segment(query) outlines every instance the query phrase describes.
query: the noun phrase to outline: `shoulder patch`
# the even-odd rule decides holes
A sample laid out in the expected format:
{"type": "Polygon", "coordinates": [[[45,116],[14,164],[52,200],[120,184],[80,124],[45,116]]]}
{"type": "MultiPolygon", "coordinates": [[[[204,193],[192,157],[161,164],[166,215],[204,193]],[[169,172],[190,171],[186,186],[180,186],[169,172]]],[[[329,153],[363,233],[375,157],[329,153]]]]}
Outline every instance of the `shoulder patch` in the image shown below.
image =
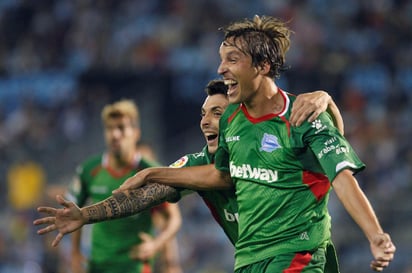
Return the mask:
{"type": "Polygon", "coordinates": [[[188,156],[184,156],[182,157],[170,165],[169,166],[169,167],[174,168],[180,168],[186,165],[188,161],[188,156]]]}

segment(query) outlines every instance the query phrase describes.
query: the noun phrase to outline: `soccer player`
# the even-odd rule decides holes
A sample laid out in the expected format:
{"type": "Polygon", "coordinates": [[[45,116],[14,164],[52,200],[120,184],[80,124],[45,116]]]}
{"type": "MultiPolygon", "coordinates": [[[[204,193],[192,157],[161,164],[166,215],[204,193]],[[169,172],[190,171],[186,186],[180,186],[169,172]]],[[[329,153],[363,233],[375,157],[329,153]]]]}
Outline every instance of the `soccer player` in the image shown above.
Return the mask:
{"type": "MultiPolygon", "coordinates": [[[[122,219],[97,224],[92,227],[91,236],[91,251],[87,266],[87,272],[134,273],[148,273],[152,272],[153,259],[156,254],[175,238],[181,224],[181,216],[177,204],[164,203],[155,208],[142,211],[138,214],[122,219]],[[153,237],[155,229],[153,221],[154,217],[164,218],[166,223],[157,236],[153,237]]],[[[139,115],[137,104],[130,100],[121,100],[105,106],[102,111],[101,115],[104,128],[104,136],[106,144],[106,152],[88,159],[78,167],[76,178],[70,186],[67,194],[68,199],[82,206],[89,200],[94,203],[104,200],[111,195],[112,190],[116,188],[127,178],[142,169],[158,165],[144,158],[137,149],[137,144],[140,138],[139,115]]],[[[73,272],[83,272],[82,265],[84,257],[81,251],[81,230],[77,230],[72,237],[72,266],[73,272]]],[[[178,265],[178,260],[172,263],[178,265]]]]}
{"type": "Polygon", "coordinates": [[[389,265],[394,256],[396,248],[388,234],[384,232],[369,201],[359,186],[354,175],[365,167],[345,138],[336,129],[327,113],[323,113],[312,122],[304,122],[299,128],[290,125],[291,106],[295,97],[279,88],[275,81],[284,65],[286,53],[290,45],[290,31],[284,22],[270,16],[257,17],[241,20],[223,28],[224,38],[219,49],[221,60],[218,70],[228,88],[229,105],[220,121],[218,150],[215,155],[215,164],[177,169],[157,167],[143,170],[127,180],[114,194],[152,182],[198,190],[235,189],[239,215],[238,219],[239,231],[235,255],[235,273],[290,272],[339,272],[335,254],[331,249],[331,221],[327,208],[329,193],[333,187],[340,201],[368,239],[373,259],[370,264],[372,270],[381,271],[389,265]]]}
{"type": "MultiPolygon", "coordinates": [[[[188,192],[175,189],[171,187],[157,184],[149,184],[141,188],[114,195],[98,203],[80,209],[72,202],[68,202],[58,195],[57,200],[65,208],[59,209],[47,207],[40,207],[39,211],[51,215],[34,221],[34,225],[49,224],[49,226],[39,230],[39,234],[44,234],[57,229],[59,232],[52,244],[56,246],[65,234],[72,232],[85,224],[89,224],[127,216],[156,205],[166,200],[175,201],[188,192]]],[[[214,162],[214,155],[218,147],[219,119],[228,105],[227,87],[222,80],[212,80],[205,89],[207,96],[201,108],[201,115],[200,126],[207,144],[201,152],[185,155],[170,166],[177,168],[209,164],[214,162]]],[[[197,191],[210,209],[215,219],[233,244],[236,242],[238,233],[237,218],[237,205],[233,189],[218,191],[197,191]]],[[[343,134],[343,120],[336,105],[328,94],[322,91],[318,91],[299,95],[294,106],[294,121],[297,126],[307,118],[314,119],[321,112],[328,110],[335,118],[337,124],[343,134]]]]}

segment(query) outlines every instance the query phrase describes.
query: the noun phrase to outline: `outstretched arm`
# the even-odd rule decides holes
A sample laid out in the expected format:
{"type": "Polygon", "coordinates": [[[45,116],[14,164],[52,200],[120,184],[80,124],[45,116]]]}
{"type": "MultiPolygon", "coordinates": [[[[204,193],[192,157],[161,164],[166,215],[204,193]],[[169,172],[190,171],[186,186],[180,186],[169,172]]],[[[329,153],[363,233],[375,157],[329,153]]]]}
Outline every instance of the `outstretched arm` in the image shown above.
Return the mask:
{"type": "Polygon", "coordinates": [[[157,205],[166,201],[174,202],[178,200],[179,194],[177,190],[171,187],[154,183],[138,189],[127,191],[121,191],[96,204],[80,208],[75,204],[66,200],[59,195],[56,198],[57,202],[64,208],[44,207],[38,207],[38,212],[47,214],[48,216],[37,219],[32,224],[39,225],[47,224],[48,226],[37,231],[39,235],[45,234],[57,230],[59,232],[52,243],[52,246],[57,246],[65,234],[70,233],[82,227],[83,225],[125,217],[135,214],[143,210],[157,205]]]}
{"type": "Polygon", "coordinates": [[[290,117],[290,121],[293,126],[298,126],[302,124],[307,119],[310,123],[317,118],[321,113],[327,111],[332,117],[335,125],[338,129],[341,134],[344,135],[344,126],[343,119],[339,110],[332,98],[327,92],[323,91],[315,91],[313,92],[305,93],[298,95],[292,106],[292,112],[290,117]]]}
{"type": "Polygon", "coordinates": [[[351,171],[349,170],[342,170],[336,177],[333,182],[333,187],[338,197],[345,208],[364,233],[369,241],[372,254],[374,258],[370,265],[373,270],[377,271],[381,271],[388,266],[393,259],[396,248],[388,234],[384,232],[374,212],[372,207],[367,198],[359,186],[351,171]]]}
{"type": "Polygon", "coordinates": [[[155,167],[147,168],[137,173],[133,176],[129,178],[117,189],[112,192],[117,193],[122,191],[140,187],[148,183],[159,183],[170,186],[185,188],[193,190],[206,190],[227,189],[233,186],[231,178],[229,173],[223,172],[215,168],[214,164],[208,164],[210,165],[194,166],[183,168],[155,167]]]}

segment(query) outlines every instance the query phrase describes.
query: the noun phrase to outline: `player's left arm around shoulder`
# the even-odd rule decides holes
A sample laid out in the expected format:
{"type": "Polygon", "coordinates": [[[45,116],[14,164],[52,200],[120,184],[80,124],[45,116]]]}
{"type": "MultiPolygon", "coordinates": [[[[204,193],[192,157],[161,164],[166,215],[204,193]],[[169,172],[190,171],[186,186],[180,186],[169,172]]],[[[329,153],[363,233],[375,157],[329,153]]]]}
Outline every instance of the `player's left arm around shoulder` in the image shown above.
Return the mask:
{"type": "Polygon", "coordinates": [[[206,190],[227,189],[233,187],[233,184],[229,173],[218,170],[213,163],[208,165],[194,166],[183,168],[153,168],[142,170],[144,171],[149,170],[144,180],[150,183],[160,183],[175,187],[185,188],[195,190],[206,190]]]}
{"type": "Polygon", "coordinates": [[[232,181],[230,178],[230,174],[219,170],[215,168],[214,164],[207,164],[209,165],[194,166],[183,168],[157,167],[147,168],[140,171],[133,176],[129,178],[117,189],[112,192],[114,194],[123,191],[138,188],[145,184],[156,183],[166,185],[173,187],[185,188],[195,190],[206,190],[227,189],[233,187],[232,181]]]}
{"type": "Polygon", "coordinates": [[[299,126],[306,120],[310,122],[314,121],[320,114],[326,111],[331,115],[334,124],[342,135],[344,134],[344,126],[343,119],[339,110],[332,97],[325,91],[321,90],[317,90],[317,91],[305,93],[298,95],[293,103],[290,117],[290,121],[293,126],[299,126]]]}

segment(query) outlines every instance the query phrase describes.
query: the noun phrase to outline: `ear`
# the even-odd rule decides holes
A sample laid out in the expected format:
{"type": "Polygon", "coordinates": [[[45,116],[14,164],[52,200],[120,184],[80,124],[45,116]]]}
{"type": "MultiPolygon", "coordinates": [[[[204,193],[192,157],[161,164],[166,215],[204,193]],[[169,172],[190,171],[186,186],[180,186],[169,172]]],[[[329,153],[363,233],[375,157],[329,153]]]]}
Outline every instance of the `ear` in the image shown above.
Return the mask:
{"type": "Polygon", "coordinates": [[[263,75],[267,75],[268,74],[270,70],[270,66],[268,62],[264,62],[258,66],[258,68],[259,74],[263,75]]]}

